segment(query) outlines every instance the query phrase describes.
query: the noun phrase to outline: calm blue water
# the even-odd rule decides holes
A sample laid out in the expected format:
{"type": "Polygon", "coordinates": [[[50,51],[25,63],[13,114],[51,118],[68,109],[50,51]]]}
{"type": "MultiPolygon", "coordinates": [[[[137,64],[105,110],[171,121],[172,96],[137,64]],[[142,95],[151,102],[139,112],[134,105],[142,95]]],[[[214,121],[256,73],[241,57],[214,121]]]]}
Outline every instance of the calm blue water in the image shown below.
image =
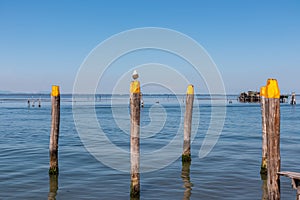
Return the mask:
{"type": "MultiPolygon", "coordinates": [[[[59,165],[60,173],[57,180],[50,179],[48,175],[49,159],[48,155],[51,112],[50,99],[48,95],[24,95],[0,95],[0,199],[122,199],[129,199],[130,174],[113,169],[100,162],[87,151],[82,142],[76,129],[73,118],[71,96],[62,96],[61,109],[61,120],[59,144],[59,165]],[[35,107],[28,107],[27,102],[28,97],[32,103],[35,98],[35,107]],[[37,106],[39,97],[41,101],[41,108],[37,106]]],[[[262,199],[264,186],[259,173],[261,158],[261,113],[259,104],[240,104],[234,100],[232,104],[225,105],[227,110],[225,124],[219,140],[211,152],[205,158],[199,159],[198,154],[204,138],[209,126],[212,107],[207,99],[200,96],[200,121],[198,130],[192,145],[192,164],[182,169],[180,157],[169,165],[156,171],[141,174],[141,199],[262,199]]],[[[161,129],[158,133],[141,139],[141,152],[152,152],[165,146],[174,138],[179,128],[183,116],[182,111],[183,97],[176,99],[171,96],[144,96],[145,108],[142,109],[141,126],[147,126],[153,121],[166,120],[161,129]],[[155,108],[158,112],[165,111],[166,115],[157,115],[155,108]]],[[[300,157],[300,107],[287,104],[281,104],[281,171],[300,171],[299,163],[300,157]]],[[[117,110],[118,115],[113,115],[110,103],[111,96],[105,95],[96,97],[96,111],[98,120],[111,142],[122,149],[129,150],[129,135],[117,125],[114,118],[126,124],[128,114],[128,96],[119,96],[113,105],[117,110]]],[[[295,199],[295,191],[291,188],[289,179],[281,177],[281,199],[295,199]]],[[[88,97],[76,100],[84,109],[89,106],[86,102],[88,97]]],[[[90,124],[86,124],[87,130],[90,124]]]]}

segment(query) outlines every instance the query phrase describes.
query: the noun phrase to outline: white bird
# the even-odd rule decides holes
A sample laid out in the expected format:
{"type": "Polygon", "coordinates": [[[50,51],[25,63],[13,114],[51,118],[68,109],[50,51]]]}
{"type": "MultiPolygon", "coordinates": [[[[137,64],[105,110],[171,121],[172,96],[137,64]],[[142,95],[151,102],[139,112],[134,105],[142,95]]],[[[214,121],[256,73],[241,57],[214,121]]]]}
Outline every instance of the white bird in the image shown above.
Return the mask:
{"type": "Polygon", "coordinates": [[[136,70],[134,70],[132,76],[132,77],[135,81],[139,76],[136,70]]]}

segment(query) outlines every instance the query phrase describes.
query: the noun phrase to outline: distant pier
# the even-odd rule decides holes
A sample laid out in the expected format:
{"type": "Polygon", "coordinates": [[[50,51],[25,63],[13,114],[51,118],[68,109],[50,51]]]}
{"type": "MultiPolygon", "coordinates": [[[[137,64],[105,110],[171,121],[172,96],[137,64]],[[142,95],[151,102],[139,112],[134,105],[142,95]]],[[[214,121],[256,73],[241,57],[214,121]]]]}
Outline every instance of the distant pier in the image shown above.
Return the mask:
{"type": "MultiPolygon", "coordinates": [[[[260,94],[260,92],[254,91],[247,91],[249,92],[245,92],[241,93],[238,99],[239,102],[246,103],[260,103],[261,99],[260,94]]],[[[280,95],[280,103],[287,103],[288,101],[288,95],[280,95]]]]}

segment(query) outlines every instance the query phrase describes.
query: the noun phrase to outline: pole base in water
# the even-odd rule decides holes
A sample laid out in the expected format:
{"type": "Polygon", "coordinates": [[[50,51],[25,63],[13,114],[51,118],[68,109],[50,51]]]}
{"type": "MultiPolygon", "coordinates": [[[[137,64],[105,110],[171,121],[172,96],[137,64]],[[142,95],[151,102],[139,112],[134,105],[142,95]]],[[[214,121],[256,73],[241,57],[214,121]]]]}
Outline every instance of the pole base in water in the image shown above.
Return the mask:
{"type": "Polygon", "coordinates": [[[263,156],[262,161],[260,173],[262,175],[267,175],[267,159],[268,158],[264,157],[263,156]]]}
{"type": "Polygon", "coordinates": [[[191,155],[184,155],[183,153],[182,158],[182,162],[191,162],[191,155]]]}
{"type": "Polygon", "coordinates": [[[267,175],[267,168],[261,167],[260,173],[263,177],[263,175],[267,175]]]}
{"type": "Polygon", "coordinates": [[[59,168],[57,167],[52,167],[54,168],[49,168],[49,175],[58,175],[59,173],[59,168]]]}
{"type": "Polygon", "coordinates": [[[140,194],[139,186],[137,185],[133,185],[131,182],[130,191],[130,197],[133,198],[138,198],[139,200],[140,194]]]}

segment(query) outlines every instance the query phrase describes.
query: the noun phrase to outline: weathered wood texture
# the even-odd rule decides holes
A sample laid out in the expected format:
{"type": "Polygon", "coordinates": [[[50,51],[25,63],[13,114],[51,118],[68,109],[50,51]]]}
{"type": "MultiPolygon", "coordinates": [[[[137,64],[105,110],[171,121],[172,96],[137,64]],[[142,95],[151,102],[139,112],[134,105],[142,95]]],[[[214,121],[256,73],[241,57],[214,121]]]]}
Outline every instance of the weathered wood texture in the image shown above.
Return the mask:
{"type": "Polygon", "coordinates": [[[190,146],[191,142],[191,135],[192,119],[193,105],[194,99],[194,95],[193,90],[190,94],[186,94],[186,108],[184,120],[184,139],[183,146],[182,161],[185,162],[190,162],[191,160],[191,150],[190,146]]]}
{"type": "Polygon", "coordinates": [[[133,197],[138,197],[140,194],[140,175],[139,171],[140,167],[140,97],[140,93],[131,93],[130,98],[130,105],[131,125],[130,145],[131,161],[131,183],[130,196],[133,197]]]}
{"type": "Polygon", "coordinates": [[[279,200],[280,198],[280,182],[279,175],[277,174],[280,170],[280,99],[278,98],[267,98],[266,101],[267,111],[266,115],[266,119],[267,123],[266,122],[267,144],[267,154],[268,160],[267,165],[267,169],[268,175],[267,173],[268,187],[268,195],[270,200],[279,200]]]}
{"type": "Polygon", "coordinates": [[[260,173],[266,175],[267,173],[267,142],[266,123],[266,116],[267,110],[266,103],[266,99],[263,95],[261,98],[261,104],[262,122],[262,155],[261,168],[260,173]]]}
{"type": "Polygon", "coordinates": [[[58,174],[58,144],[59,136],[60,116],[60,96],[59,94],[56,96],[51,96],[52,108],[51,114],[52,118],[51,127],[50,140],[49,149],[50,163],[49,174],[58,174]]]}

